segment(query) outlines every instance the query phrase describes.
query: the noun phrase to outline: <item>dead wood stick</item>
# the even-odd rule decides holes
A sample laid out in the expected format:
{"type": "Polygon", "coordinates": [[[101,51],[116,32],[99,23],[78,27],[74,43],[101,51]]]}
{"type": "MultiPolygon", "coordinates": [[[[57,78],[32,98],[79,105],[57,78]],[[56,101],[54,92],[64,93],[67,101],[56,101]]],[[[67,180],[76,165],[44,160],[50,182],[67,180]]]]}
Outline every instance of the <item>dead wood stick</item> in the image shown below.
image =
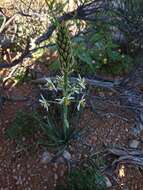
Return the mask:
{"type": "Polygon", "coordinates": [[[110,153],[108,154],[112,154],[119,157],[119,158],[113,161],[112,165],[115,165],[119,163],[125,163],[141,166],[143,166],[143,152],[139,150],[135,150],[122,148],[110,148],[106,150],[110,153]]]}
{"type": "MultiPolygon", "coordinates": [[[[119,85],[119,81],[115,80],[117,81],[111,82],[99,80],[93,79],[95,80],[91,79],[85,78],[85,83],[88,85],[94,86],[98,87],[105,88],[112,90],[114,90],[114,86],[119,85]]],[[[49,78],[50,79],[53,81],[56,81],[56,77],[42,77],[44,78],[40,78],[32,81],[33,84],[45,84],[49,78]]],[[[78,79],[79,78],[73,77],[70,78],[71,82],[76,83],[78,79]]]]}

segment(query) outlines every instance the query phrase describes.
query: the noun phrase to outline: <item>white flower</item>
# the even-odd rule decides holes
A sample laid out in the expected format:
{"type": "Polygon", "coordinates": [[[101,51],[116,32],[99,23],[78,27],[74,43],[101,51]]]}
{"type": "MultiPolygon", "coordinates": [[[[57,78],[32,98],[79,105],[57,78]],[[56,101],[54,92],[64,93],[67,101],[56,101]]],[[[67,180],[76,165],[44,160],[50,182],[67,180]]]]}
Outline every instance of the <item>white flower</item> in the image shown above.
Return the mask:
{"type": "Polygon", "coordinates": [[[56,102],[57,100],[59,104],[69,105],[70,104],[73,99],[74,101],[74,97],[70,96],[72,95],[70,93],[69,95],[60,99],[56,99],[56,102]]]}
{"type": "Polygon", "coordinates": [[[49,78],[46,79],[47,84],[46,82],[45,86],[48,87],[49,90],[55,90],[57,93],[57,89],[55,85],[51,79],[49,78]]]}
{"type": "Polygon", "coordinates": [[[80,94],[80,90],[79,86],[73,86],[72,88],[72,92],[78,94],[80,94]]]}
{"type": "Polygon", "coordinates": [[[62,89],[64,85],[64,80],[63,76],[56,76],[56,79],[58,88],[61,88],[62,89]]]}
{"type": "Polygon", "coordinates": [[[84,95],[83,95],[77,106],[77,110],[80,111],[80,108],[85,106],[85,100],[84,95]]]}
{"type": "Polygon", "coordinates": [[[49,108],[50,105],[47,101],[43,96],[44,95],[41,95],[41,99],[39,101],[42,106],[43,106],[48,112],[49,108]]]}
{"type": "Polygon", "coordinates": [[[87,88],[85,86],[85,79],[83,78],[81,78],[80,74],[77,80],[79,85],[82,89],[83,89],[87,88]]]}

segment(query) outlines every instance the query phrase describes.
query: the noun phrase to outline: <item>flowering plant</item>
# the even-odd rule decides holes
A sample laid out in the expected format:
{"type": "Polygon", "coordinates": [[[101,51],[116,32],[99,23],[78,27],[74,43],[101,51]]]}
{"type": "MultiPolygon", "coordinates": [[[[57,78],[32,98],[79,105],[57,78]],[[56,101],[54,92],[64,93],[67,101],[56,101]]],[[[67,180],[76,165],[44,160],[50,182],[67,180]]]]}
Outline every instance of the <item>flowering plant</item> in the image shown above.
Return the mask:
{"type": "Polygon", "coordinates": [[[85,82],[84,78],[81,78],[80,74],[76,80],[77,81],[72,81],[71,78],[71,74],[73,73],[75,64],[74,56],[68,28],[64,22],[62,22],[62,23],[58,25],[57,34],[57,42],[56,40],[57,45],[60,64],[60,75],[53,79],[47,78],[47,80],[45,86],[49,90],[57,92],[59,91],[61,92],[61,96],[59,98],[55,98],[53,101],[49,100],[47,100],[42,94],[41,97],[40,102],[47,112],[49,111],[49,107],[51,103],[57,104],[61,106],[63,114],[62,115],[63,125],[64,135],[64,139],[66,140],[69,133],[70,124],[69,121],[69,115],[68,117],[69,111],[69,107],[72,103],[76,103],[77,105],[77,111],[80,111],[81,107],[85,107],[85,97],[84,92],[86,88],[85,82]]]}

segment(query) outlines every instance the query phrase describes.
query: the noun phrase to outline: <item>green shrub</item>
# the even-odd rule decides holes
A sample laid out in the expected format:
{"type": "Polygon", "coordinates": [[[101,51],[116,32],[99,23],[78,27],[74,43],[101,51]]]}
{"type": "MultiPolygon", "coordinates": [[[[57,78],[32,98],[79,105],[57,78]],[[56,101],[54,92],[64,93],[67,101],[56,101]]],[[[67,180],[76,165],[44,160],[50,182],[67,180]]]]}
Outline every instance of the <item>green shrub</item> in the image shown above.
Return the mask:
{"type": "Polygon", "coordinates": [[[20,111],[18,112],[17,112],[16,116],[13,122],[12,121],[12,126],[7,129],[5,134],[6,136],[7,137],[11,139],[15,139],[17,142],[21,142],[24,136],[25,138],[33,136],[37,130],[39,126],[39,122],[37,118],[39,117],[37,113],[35,112],[30,112],[20,111]]]}
{"type": "Polygon", "coordinates": [[[101,173],[97,170],[89,167],[89,168],[76,169],[72,170],[69,176],[68,175],[67,183],[65,187],[61,185],[62,186],[58,186],[56,190],[105,190],[105,180],[101,173]]]}
{"type": "Polygon", "coordinates": [[[122,33],[125,36],[129,50],[135,48],[133,49],[138,50],[143,44],[143,1],[141,0],[123,0],[117,1],[119,0],[114,0],[114,2],[112,1],[110,2],[109,0],[109,6],[112,11],[114,19],[112,24],[114,24],[122,33]]]}
{"type": "MultiPolygon", "coordinates": [[[[110,26],[109,24],[105,24],[97,23],[91,24],[87,23],[87,29],[88,33],[84,35],[80,35],[72,39],[73,45],[73,52],[77,63],[75,66],[74,74],[78,74],[79,73],[82,75],[95,75],[97,71],[98,72],[104,72],[105,74],[116,75],[123,74],[127,72],[132,65],[132,58],[116,43],[114,41],[111,34],[110,26]]],[[[58,62],[57,60],[52,63],[52,69],[57,70],[59,70],[60,66],[59,60],[58,62]]],[[[55,46],[54,49],[56,50],[55,46]]]]}
{"type": "Polygon", "coordinates": [[[89,25],[89,31],[87,35],[75,38],[75,43],[74,43],[76,48],[74,48],[77,61],[79,63],[77,68],[79,71],[82,66],[82,74],[94,74],[98,71],[104,71],[104,73],[113,75],[117,75],[122,74],[128,70],[132,64],[132,60],[130,56],[125,53],[120,47],[119,45],[118,45],[113,41],[110,29],[110,25],[98,23],[95,23],[95,25],[89,25]]]}

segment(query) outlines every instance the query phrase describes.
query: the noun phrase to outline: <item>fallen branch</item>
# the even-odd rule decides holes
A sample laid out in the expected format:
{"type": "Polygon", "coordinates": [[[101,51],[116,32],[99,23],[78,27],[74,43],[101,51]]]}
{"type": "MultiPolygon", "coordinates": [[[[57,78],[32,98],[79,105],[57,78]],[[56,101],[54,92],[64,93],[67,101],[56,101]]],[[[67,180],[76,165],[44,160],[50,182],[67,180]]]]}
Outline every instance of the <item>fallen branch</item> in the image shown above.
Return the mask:
{"type": "Polygon", "coordinates": [[[6,30],[13,21],[15,19],[16,15],[13,16],[7,20],[6,19],[6,18],[3,14],[4,18],[4,21],[1,27],[0,28],[0,34],[4,32],[4,30],[6,30]]]}
{"type": "Polygon", "coordinates": [[[25,56],[26,58],[30,51],[29,48],[30,50],[30,42],[31,41],[27,40],[27,44],[25,48],[25,49],[20,57],[16,59],[11,63],[2,63],[0,64],[0,68],[9,68],[17,65],[18,64],[22,63],[25,58],[25,56]]]}
{"type": "MultiPolygon", "coordinates": [[[[93,81],[93,79],[83,78],[85,79],[85,83],[88,85],[96,87],[104,88],[108,89],[113,90],[116,85],[119,85],[119,81],[115,81],[113,82],[98,80],[94,79],[93,81]]],[[[32,83],[37,84],[45,84],[49,78],[50,79],[53,81],[56,81],[56,77],[42,77],[44,78],[40,78],[32,81],[32,83]]],[[[76,83],[78,79],[79,78],[73,77],[70,78],[71,82],[76,83]]]]}
{"type": "Polygon", "coordinates": [[[109,154],[111,154],[115,156],[118,156],[119,158],[113,161],[112,165],[115,165],[119,163],[125,163],[132,164],[136,166],[143,166],[143,152],[139,150],[128,149],[122,148],[110,148],[107,150],[109,154]]]}
{"type": "MultiPolygon", "coordinates": [[[[57,19],[59,23],[63,21],[71,20],[76,19],[87,21],[93,21],[93,16],[92,18],[93,14],[94,14],[100,10],[105,9],[106,5],[105,1],[95,1],[95,0],[90,3],[86,4],[83,6],[79,6],[76,10],[66,13],[63,15],[57,18],[57,19]]],[[[46,33],[43,34],[43,35],[39,37],[35,40],[35,44],[37,44],[37,45],[48,39],[52,34],[56,28],[55,27],[54,25],[51,25],[48,29],[46,33]]],[[[95,18],[95,15],[94,16],[95,18]]]]}

